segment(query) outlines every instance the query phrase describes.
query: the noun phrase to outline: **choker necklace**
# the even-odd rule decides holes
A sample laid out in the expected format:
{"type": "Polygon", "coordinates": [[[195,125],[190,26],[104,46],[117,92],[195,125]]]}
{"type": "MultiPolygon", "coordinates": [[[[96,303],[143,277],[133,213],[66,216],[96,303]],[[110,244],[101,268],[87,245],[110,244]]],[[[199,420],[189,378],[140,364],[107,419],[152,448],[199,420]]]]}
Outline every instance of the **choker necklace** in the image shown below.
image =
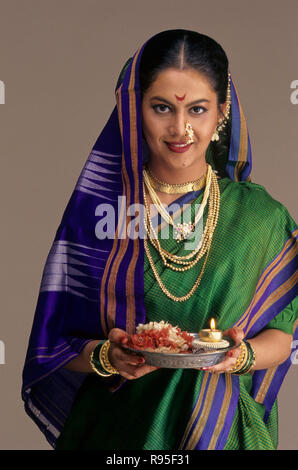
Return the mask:
{"type": "Polygon", "coordinates": [[[153,175],[148,166],[146,166],[145,169],[149,175],[151,180],[151,184],[154,190],[162,192],[168,194],[183,194],[188,192],[195,191],[202,189],[205,185],[206,181],[206,175],[203,175],[197,180],[179,184],[172,184],[161,181],[157,177],[153,175]]]}

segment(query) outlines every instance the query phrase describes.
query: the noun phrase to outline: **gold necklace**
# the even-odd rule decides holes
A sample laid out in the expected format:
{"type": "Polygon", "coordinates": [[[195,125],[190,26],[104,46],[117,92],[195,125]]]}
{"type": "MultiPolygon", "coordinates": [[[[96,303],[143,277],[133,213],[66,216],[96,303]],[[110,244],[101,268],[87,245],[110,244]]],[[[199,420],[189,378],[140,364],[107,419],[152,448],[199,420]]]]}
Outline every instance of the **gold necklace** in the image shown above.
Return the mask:
{"type": "Polygon", "coordinates": [[[192,296],[199,285],[201,281],[205,268],[209,253],[209,250],[204,261],[204,263],[201,272],[198,277],[195,283],[191,289],[186,295],[179,297],[173,295],[164,285],[156,269],[147,244],[147,240],[145,238],[144,240],[144,244],[148,259],[156,279],[161,289],[166,296],[176,302],[182,302],[187,300],[192,296]]]}
{"type": "Polygon", "coordinates": [[[149,173],[151,180],[151,184],[154,189],[161,192],[168,194],[183,194],[188,192],[195,191],[202,189],[205,185],[206,175],[203,175],[197,180],[179,184],[172,184],[164,182],[160,180],[154,175],[152,173],[148,166],[143,168],[149,173]]]}
{"type": "MultiPolygon", "coordinates": [[[[188,266],[193,267],[205,253],[207,249],[207,242],[212,239],[213,234],[217,221],[219,211],[220,193],[216,177],[213,177],[213,180],[210,197],[208,215],[202,238],[198,245],[190,254],[183,256],[178,256],[168,252],[161,247],[159,240],[150,218],[150,213],[146,197],[145,190],[144,191],[144,197],[145,207],[147,214],[147,221],[145,218],[145,227],[150,241],[155,248],[159,251],[165,266],[170,267],[172,266],[167,262],[165,258],[169,259],[177,264],[182,264],[188,266]],[[195,256],[197,253],[197,256],[194,260],[186,261],[195,256]],[[150,235],[152,231],[154,238],[150,235]]],[[[187,269],[172,267],[173,270],[179,271],[183,271],[187,269]]]]}
{"type": "Polygon", "coordinates": [[[182,240],[188,238],[193,231],[198,222],[201,218],[209,196],[211,182],[212,172],[212,167],[208,164],[206,180],[206,185],[205,189],[202,203],[197,214],[196,215],[194,223],[189,222],[174,224],[173,218],[169,214],[155,192],[152,186],[149,178],[147,173],[145,169],[143,171],[143,176],[144,182],[147,188],[153,203],[155,204],[157,210],[167,223],[173,226],[175,231],[174,236],[178,243],[182,240]]]}
{"type": "MultiPolygon", "coordinates": [[[[208,237],[206,241],[206,255],[201,272],[198,276],[193,286],[187,294],[183,296],[179,297],[172,294],[165,286],[162,281],[154,264],[154,262],[150,252],[146,238],[144,240],[144,244],[149,263],[156,279],[161,289],[166,296],[176,302],[182,302],[188,300],[194,293],[198,287],[201,281],[205,268],[209,254],[214,231],[216,226],[219,212],[220,202],[220,194],[216,177],[213,178],[214,184],[215,189],[218,188],[218,198],[217,202],[215,196],[214,205],[215,203],[214,211],[212,211],[210,206],[210,212],[214,212],[215,218],[213,222],[213,226],[210,230],[208,237]]],[[[214,199],[210,197],[210,204],[212,207],[211,200],[214,199]]],[[[181,270],[184,268],[176,268],[176,270],[181,270]]],[[[147,213],[147,214],[150,220],[150,213],[147,213]]],[[[145,226],[147,225],[145,215],[145,226]]],[[[176,255],[172,255],[173,257],[178,258],[176,255]]],[[[162,252],[159,251],[161,256],[162,252]]],[[[144,195],[145,193],[145,187],[144,189],[144,195]]]]}

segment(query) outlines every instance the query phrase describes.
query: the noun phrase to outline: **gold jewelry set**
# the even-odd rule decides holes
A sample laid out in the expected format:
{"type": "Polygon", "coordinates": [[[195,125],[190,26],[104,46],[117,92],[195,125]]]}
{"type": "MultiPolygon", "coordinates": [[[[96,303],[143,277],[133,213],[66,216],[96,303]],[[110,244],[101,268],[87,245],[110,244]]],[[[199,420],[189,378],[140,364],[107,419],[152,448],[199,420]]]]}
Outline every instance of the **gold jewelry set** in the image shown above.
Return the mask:
{"type": "MultiPolygon", "coordinates": [[[[143,170],[144,183],[154,204],[156,208],[159,213],[168,224],[173,226],[175,235],[174,238],[179,242],[184,239],[188,238],[201,218],[209,196],[210,191],[211,177],[212,170],[210,164],[207,171],[206,186],[202,203],[193,223],[189,222],[174,224],[173,218],[169,214],[160,200],[153,188],[147,173],[146,169],[143,170]]],[[[147,210],[147,204],[146,195],[144,192],[144,196],[145,206],[147,210]]],[[[152,233],[155,233],[154,228],[152,233]]],[[[190,183],[186,183],[187,186],[190,183]]]]}
{"type": "MultiPolygon", "coordinates": [[[[151,197],[154,191],[148,185],[148,180],[146,177],[146,169],[144,169],[144,185],[143,189],[145,209],[145,228],[150,242],[159,253],[162,259],[164,266],[179,272],[183,272],[193,268],[204,255],[206,255],[202,269],[190,291],[184,296],[178,297],[172,294],[164,285],[158,273],[151,255],[146,237],[144,243],[146,253],[155,278],[164,294],[174,301],[181,302],[188,300],[194,293],[201,281],[205,268],[210,249],[214,231],[217,223],[220,205],[220,192],[216,176],[209,164],[208,165],[205,190],[202,203],[195,219],[194,227],[203,215],[203,211],[209,198],[208,213],[204,230],[201,239],[195,248],[188,255],[182,256],[175,255],[162,248],[157,234],[151,221],[150,212],[147,201],[145,187],[146,186],[151,197]],[[169,263],[172,262],[181,266],[179,266],[169,263]]],[[[161,216],[168,222],[174,226],[173,220],[165,210],[162,205],[156,202],[156,207],[161,216]]],[[[183,238],[189,236],[188,232],[183,238]]]]}

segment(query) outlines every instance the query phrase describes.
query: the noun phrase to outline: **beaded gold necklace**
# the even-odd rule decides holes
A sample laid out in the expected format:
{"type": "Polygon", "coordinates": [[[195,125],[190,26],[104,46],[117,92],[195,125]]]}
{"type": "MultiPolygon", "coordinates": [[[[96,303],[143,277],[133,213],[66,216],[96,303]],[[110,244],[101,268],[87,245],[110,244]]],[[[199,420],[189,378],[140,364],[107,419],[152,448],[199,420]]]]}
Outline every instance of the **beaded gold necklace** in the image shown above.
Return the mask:
{"type": "Polygon", "coordinates": [[[220,191],[215,173],[211,171],[211,183],[208,216],[202,238],[195,249],[189,255],[183,256],[173,255],[162,248],[157,235],[152,224],[150,217],[150,213],[146,198],[145,183],[143,187],[145,207],[146,208],[144,220],[148,237],[151,243],[159,253],[165,266],[175,271],[182,272],[194,267],[201,258],[206,254],[202,269],[190,291],[184,296],[178,297],[171,293],[164,285],[159,275],[150,252],[147,239],[144,240],[144,244],[149,263],[156,279],[161,289],[167,297],[177,302],[182,302],[188,300],[194,293],[201,281],[209,254],[214,231],[217,223],[220,205],[220,191]],[[177,264],[181,264],[185,267],[178,267],[169,263],[167,259],[177,264]],[[151,230],[155,238],[151,236],[150,230],[151,230]],[[189,259],[195,257],[193,260],[189,259]]]}

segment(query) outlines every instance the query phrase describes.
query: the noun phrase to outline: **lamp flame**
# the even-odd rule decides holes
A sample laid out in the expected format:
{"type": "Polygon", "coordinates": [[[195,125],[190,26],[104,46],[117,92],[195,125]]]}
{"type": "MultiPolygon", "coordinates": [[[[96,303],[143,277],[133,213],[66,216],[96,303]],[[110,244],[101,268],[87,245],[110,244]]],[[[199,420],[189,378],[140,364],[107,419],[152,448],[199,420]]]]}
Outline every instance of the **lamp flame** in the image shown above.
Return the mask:
{"type": "Polygon", "coordinates": [[[216,329],[216,323],[214,318],[211,318],[210,323],[210,328],[212,331],[216,329]]]}

